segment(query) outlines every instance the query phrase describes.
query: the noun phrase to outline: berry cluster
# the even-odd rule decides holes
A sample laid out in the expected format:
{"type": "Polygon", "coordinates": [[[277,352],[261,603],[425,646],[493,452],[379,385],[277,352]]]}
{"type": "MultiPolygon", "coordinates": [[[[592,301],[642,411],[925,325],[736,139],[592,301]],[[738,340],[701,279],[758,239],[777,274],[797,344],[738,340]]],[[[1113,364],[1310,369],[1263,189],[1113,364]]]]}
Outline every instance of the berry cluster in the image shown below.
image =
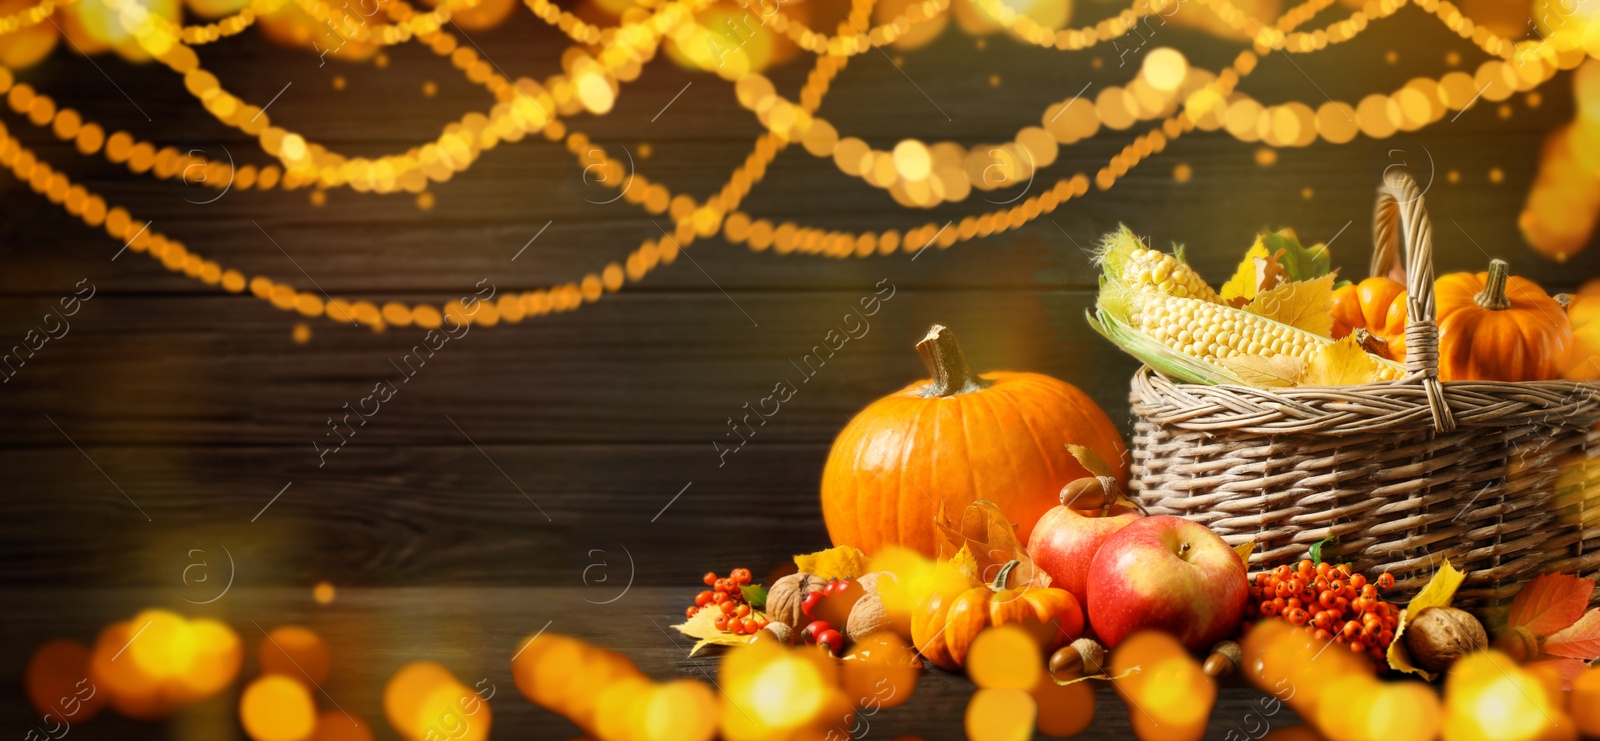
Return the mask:
{"type": "Polygon", "coordinates": [[[713,609],[718,611],[713,622],[718,629],[736,634],[753,635],[768,624],[767,617],[755,614],[743,595],[742,588],[752,583],[752,573],[746,568],[734,568],[726,578],[720,578],[713,572],[707,572],[703,578],[704,585],[713,588],[702,591],[695,597],[695,604],[686,608],[686,617],[692,618],[702,609],[713,609]]]}
{"type": "Polygon", "coordinates": [[[1257,573],[1251,586],[1244,630],[1248,631],[1253,620],[1280,617],[1295,625],[1311,628],[1317,641],[1332,641],[1345,645],[1354,653],[1367,655],[1382,663],[1398,624],[1400,608],[1378,597],[1379,591],[1393,588],[1395,577],[1385,572],[1371,582],[1362,574],[1354,573],[1348,564],[1337,565],[1301,560],[1296,566],[1281,565],[1269,572],[1257,573]]]}

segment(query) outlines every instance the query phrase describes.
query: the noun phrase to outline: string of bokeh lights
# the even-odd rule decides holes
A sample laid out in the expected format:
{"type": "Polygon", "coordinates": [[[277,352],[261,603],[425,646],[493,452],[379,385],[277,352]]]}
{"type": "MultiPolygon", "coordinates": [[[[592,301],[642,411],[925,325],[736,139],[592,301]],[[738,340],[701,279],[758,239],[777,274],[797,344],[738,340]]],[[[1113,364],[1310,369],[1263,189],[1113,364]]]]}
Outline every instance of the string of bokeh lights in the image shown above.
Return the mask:
{"type": "MultiPolygon", "coordinates": [[[[716,68],[768,130],[720,192],[700,202],[633,173],[582,134],[565,126],[558,116],[609,113],[623,82],[636,80],[664,36],[684,49],[710,32],[694,18],[710,0],[679,0],[625,18],[621,26],[602,30],[579,21],[545,0],[526,0],[533,12],[575,38],[601,41],[595,54],[575,45],[562,55],[563,72],[540,84],[524,77],[513,82],[441,26],[467,2],[443,4],[431,14],[418,14],[401,0],[389,0],[384,9],[392,21],[366,34],[385,45],[418,39],[499,100],[488,113],[469,112],[429,144],[379,158],[346,158],[276,126],[257,108],[229,94],[199,63],[188,39],[215,40],[245,21],[243,13],[202,27],[181,27],[132,0],[112,0],[140,48],[184,77],[186,88],[220,121],[254,137],[283,165],[237,169],[136,140],[127,131],[110,134],[0,70],[0,87],[12,109],[89,155],[104,147],[107,159],[165,178],[203,168],[206,183],[233,183],[235,187],[350,187],[355,190],[423,192],[429,181],[444,182],[498,144],[537,132],[565,144],[586,168],[652,214],[669,213],[676,228],[576,282],[502,296],[494,305],[385,304],[329,298],[260,276],[251,279],[199,256],[64,176],[0,128],[0,163],[55,204],[177,272],[237,294],[245,290],[285,310],[371,326],[438,326],[444,317],[485,326],[574,309],[642,278],[698,238],[719,234],[752,250],[862,257],[952,244],[1018,228],[1089,190],[1089,175],[1080,172],[1006,209],[910,229],[856,233],[772,223],[737,210],[778,152],[797,140],[813,156],[833,158],[840,171],[887,190],[903,206],[924,208],[965,198],[972,188],[994,190],[1032,181],[1035,170],[1053,163],[1059,147],[1158,117],[1165,120],[1127,145],[1093,176],[1094,186],[1107,190],[1130,169],[1194,127],[1276,147],[1349,142],[1359,132],[1375,139],[1420,129],[1483,98],[1493,101],[1533,90],[1561,69],[1572,69],[1600,48],[1600,39],[1588,22],[1564,24],[1539,41],[1512,41],[1490,33],[1447,2],[1419,0],[1415,3],[1492,56],[1472,75],[1455,70],[1438,79],[1416,78],[1393,94],[1371,94],[1355,106],[1331,100],[1315,109],[1300,101],[1268,106],[1232,89],[1270,52],[1309,53],[1349,39],[1408,4],[1402,0],[1373,1],[1344,19],[1312,32],[1292,31],[1332,2],[1309,0],[1264,29],[1227,0],[1197,0],[1236,31],[1252,35],[1254,48],[1218,74],[1190,66],[1180,52],[1165,46],[1146,53],[1140,71],[1126,87],[1105,87],[1092,103],[1079,97],[1046,109],[1042,126],[1023,128],[1011,143],[985,148],[904,140],[891,151],[873,150],[857,137],[839,137],[831,122],[812,116],[833,77],[856,50],[850,28],[812,45],[824,49],[797,105],[782,98],[737,47],[716,68]]],[[[1120,37],[1142,13],[1132,9],[1085,29],[1055,32],[1051,43],[1074,49],[1120,37]]],[[[1043,28],[1029,17],[997,14],[1023,38],[1044,44],[1043,28]]],[[[333,11],[320,0],[295,0],[308,16],[332,23],[333,11]]],[[[1144,10],[1177,14],[1181,0],[1149,0],[1144,10]]],[[[873,30],[899,28],[909,14],[873,30]]]]}

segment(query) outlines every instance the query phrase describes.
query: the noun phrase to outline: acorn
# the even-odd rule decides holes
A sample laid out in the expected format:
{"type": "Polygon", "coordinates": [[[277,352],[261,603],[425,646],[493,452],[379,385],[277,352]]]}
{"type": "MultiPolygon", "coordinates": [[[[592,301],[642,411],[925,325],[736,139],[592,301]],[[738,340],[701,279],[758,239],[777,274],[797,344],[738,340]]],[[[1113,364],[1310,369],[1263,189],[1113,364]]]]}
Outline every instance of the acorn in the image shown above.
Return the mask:
{"type": "Polygon", "coordinates": [[[1405,646],[1414,665],[1431,673],[1443,673],[1455,661],[1466,654],[1486,648],[1489,642],[1481,622],[1466,611],[1451,607],[1429,607],[1407,621],[1404,633],[1405,646]]]}
{"type": "Polygon", "coordinates": [[[1120,496],[1120,488],[1115,478],[1106,476],[1088,476],[1071,481],[1063,487],[1060,493],[1060,502],[1063,506],[1077,510],[1091,510],[1100,509],[1115,503],[1120,496]]]}
{"type": "Polygon", "coordinates": [[[1203,671],[1206,675],[1216,679],[1224,679],[1235,673],[1243,663],[1243,655],[1241,647],[1233,641],[1221,641],[1215,645],[1203,664],[1203,671]]]}
{"type": "Polygon", "coordinates": [[[1519,625],[1495,639],[1494,647],[1518,662],[1526,661],[1540,654],[1541,648],[1539,640],[1527,627],[1519,625]]]}
{"type": "Polygon", "coordinates": [[[1105,650],[1100,644],[1090,638],[1079,638],[1067,646],[1060,648],[1051,656],[1048,667],[1052,675],[1081,676],[1091,676],[1103,673],[1106,659],[1105,650]]]}

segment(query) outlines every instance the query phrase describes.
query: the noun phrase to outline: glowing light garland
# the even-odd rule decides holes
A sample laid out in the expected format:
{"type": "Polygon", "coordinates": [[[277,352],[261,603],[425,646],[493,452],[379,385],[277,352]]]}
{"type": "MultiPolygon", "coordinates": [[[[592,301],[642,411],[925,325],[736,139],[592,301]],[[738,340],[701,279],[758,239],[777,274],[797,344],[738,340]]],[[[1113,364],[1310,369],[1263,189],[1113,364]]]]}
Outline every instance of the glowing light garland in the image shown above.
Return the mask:
{"type": "MultiPolygon", "coordinates": [[[[634,175],[622,195],[653,213],[670,212],[676,228],[578,282],[505,296],[490,306],[384,304],[321,297],[260,276],[251,279],[197,255],[52,169],[0,126],[0,163],[55,204],[178,272],[235,293],[246,290],[282,309],[380,328],[389,325],[438,326],[443,315],[483,326],[577,308],[648,274],[698,238],[717,234],[753,249],[844,257],[922,250],[1014,229],[1087,192],[1090,178],[1081,172],[1011,207],[963,219],[953,230],[932,222],[907,231],[851,233],[767,222],[736,210],[773,158],[798,135],[815,156],[835,156],[845,140],[808,134],[830,124],[810,117],[849,55],[849,43],[838,42],[839,53],[821,54],[797,105],[776,97],[764,77],[743,71],[723,74],[769,128],[720,192],[701,203],[634,175]],[[791,117],[770,115],[781,104],[791,117]]],[[[604,39],[598,60],[573,48],[563,58],[570,76],[554,75],[543,87],[523,77],[513,84],[432,22],[405,23],[416,16],[402,0],[394,0],[380,38],[403,41],[406,28],[502,101],[488,115],[470,112],[429,145],[375,160],[343,157],[261,120],[265,115],[222,90],[185,43],[190,35],[213,41],[212,34],[162,26],[130,0],[118,1],[141,46],[185,77],[186,87],[221,121],[260,138],[263,149],[285,163],[281,182],[270,165],[254,174],[257,187],[317,185],[389,192],[401,188],[420,192],[428,180],[444,181],[502,139],[512,141],[541,128],[550,140],[563,140],[582,164],[604,168],[606,184],[621,183],[621,165],[550,114],[537,122],[533,113],[609,112],[621,80],[634,80],[662,37],[682,38],[697,28],[691,14],[708,3],[668,3],[646,18],[603,30],[577,22],[545,0],[526,0],[535,13],[575,37],[604,39]],[[239,122],[247,112],[259,125],[239,122]]],[[[1275,51],[1310,52],[1347,39],[1406,4],[1405,0],[1375,0],[1347,19],[1315,32],[1290,32],[1328,4],[1326,0],[1311,0],[1285,13],[1273,27],[1263,28],[1225,0],[1199,0],[1237,31],[1254,26],[1255,52],[1242,52],[1231,66],[1187,92],[1180,110],[1126,146],[1092,180],[1102,191],[1166,144],[1194,128],[1227,130],[1241,140],[1250,140],[1249,112],[1255,111],[1255,135],[1277,146],[1303,145],[1317,138],[1349,142],[1355,129],[1332,122],[1336,112],[1370,136],[1387,136],[1401,126],[1413,131],[1437,120],[1443,109],[1470,106],[1459,99],[1465,72],[1411,83],[1393,96],[1371,95],[1358,107],[1329,102],[1305,124],[1310,107],[1298,102],[1265,108],[1233,88],[1255,69],[1259,56],[1275,51]],[[1280,126],[1298,133],[1279,143],[1270,137],[1280,126]]],[[[1537,87],[1560,69],[1574,68],[1600,44],[1594,29],[1562,29],[1543,41],[1514,42],[1489,34],[1445,1],[1415,0],[1417,4],[1486,52],[1515,64],[1491,60],[1477,70],[1484,96],[1499,81],[1498,99],[1537,87]]],[[[13,109],[89,154],[99,149],[100,128],[13,81],[5,69],[0,86],[13,109]]],[[[118,132],[105,141],[108,159],[125,159],[135,173],[153,169],[160,178],[197,164],[220,179],[246,177],[197,158],[176,156],[118,132]]],[[[1005,152],[1054,153],[1056,140],[1069,144],[1092,135],[1105,116],[1097,110],[1100,121],[1086,130],[1025,129],[1005,152]]],[[[842,162],[839,169],[871,161],[870,182],[883,172],[883,157],[895,173],[923,174],[923,151],[909,145],[890,154],[864,150],[856,163],[842,162]]],[[[1126,12],[1069,41],[1093,43],[1128,16],[1126,12]]],[[[316,18],[321,0],[296,0],[316,18]]],[[[1012,28],[1029,39],[1025,19],[1011,17],[1012,28]]],[[[1186,70],[1183,83],[1210,72],[1186,70]]],[[[1071,103],[1052,107],[1054,121],[1071,103]]],[[[1163,98],[1155,108],[1162,114],[1172,101],[1163,98]]],[[[1134,107],[1133,119],[1154,118],[1134,107]]],[[[835,40],[853,38],[844,26],[835,40]]],[[[1134,106],[1147,104],[1133,91],[1134,106]]]]}

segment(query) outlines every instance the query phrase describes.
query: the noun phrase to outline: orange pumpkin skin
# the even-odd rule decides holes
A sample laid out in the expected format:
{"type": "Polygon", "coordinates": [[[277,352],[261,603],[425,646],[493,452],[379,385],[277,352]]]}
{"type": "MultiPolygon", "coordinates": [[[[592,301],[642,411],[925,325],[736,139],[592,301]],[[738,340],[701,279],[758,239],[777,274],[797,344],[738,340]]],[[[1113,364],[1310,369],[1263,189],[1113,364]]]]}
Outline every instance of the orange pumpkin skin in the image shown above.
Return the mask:
{"type": "Polygon", "coordinates": [[[1335,291],[1332,310],[1334,321],[1332,335],[1334,339],[1342,339],[1356,329],[1365,329],[1384,343],[1392,360],[1403,361],[1405,353],[1406,303],[1406,291],[1404,285],[1388,277],[1370,277],[1357,284],[1345,285],[1335,291]]]}
{"type": "Polygon", "coordinates": [[[911,634],[913,644],[921,655],[936,665],[950,671],[957,671],[962,667],[952,657],[947,647],[944,632],[952,598],[935,590],[930,590],[919,602],[912,614],[911,634]]]}
{"type": "Polygon", "coordinates": [[[1016,527],[1018,541],[1026,543],[1039,517],[1057,504],[1061,487],[1090,473],[1075,460],[1065,446],[1070,443],[1089,447],[1112,466],[1120,484],[1128,481],[1124,443],[1109,417],[1086,395],[1070,384],[1037,373],[997,372],[967,377],[965,389],[942,396],[929,394],[942,380],[938,370],[933,381],[919,381],[875,402],[854,417],[836,438],[827,461],[821,485],[821,507],[832,543],[852,546],[871,554],[888,545],[903,545],[930,557],[938,556],[939,535],[934,522],[942,509],[954,518],[979,498],[993,501],[1016,527]]]}
{"type": "Polygon", "coordinates": [[[1568,359],[1562,369],[1562,378],[1577,381],[1589,381],[1600,380],[1600,320],[1600,290],[1600,286],[1592,288],[1596,281],[1592,280],[1583,285],[1577,296],[1573,296],[1567,308],[1567,315],[1573,327],[1573,347],[1568,359]]]}
{"type": "Polygon", "coordinates": [[[1441,380],[1538,381],[1556,379],[1570,355],[1573,338],[1572,326],[1563,307],[1530,280],[1508,275],[1504,261],[1494,260],[1488,273],[1454,273],[1435,280],[1435,289],[1439,335],[1439,368],[1441,380]]]}
{"type": "Polygon", "coordinates": [[[950,659],[963,667],[971,645],[979,633],[988,627],[1011,624],[1020,625],[1032,633],[1046,655],[1082,636],[1085,620],[1083,610],[1074,596],[1062,589],[1033,587],[995,591],[988,585],[973,588],[957,598],[949,608],[945,620],[944,638],[950,659]]]}

